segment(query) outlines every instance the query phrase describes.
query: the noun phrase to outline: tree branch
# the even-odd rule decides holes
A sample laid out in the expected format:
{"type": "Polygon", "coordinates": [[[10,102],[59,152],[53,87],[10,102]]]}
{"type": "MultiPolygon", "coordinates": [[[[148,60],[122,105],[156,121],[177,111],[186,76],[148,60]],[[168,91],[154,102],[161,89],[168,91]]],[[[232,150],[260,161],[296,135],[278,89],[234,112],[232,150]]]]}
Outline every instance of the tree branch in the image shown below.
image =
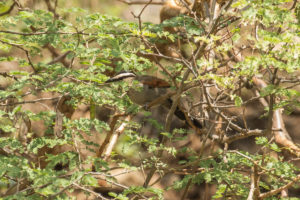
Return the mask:
{"type": "Polygon", "coordinates": [[[111,139],[112,136],[114,132],[114,129],[119,118],[126,115],[124,114],[126,113],[122,113],[120,114],[116,114],[112,117],[112,121],[110,123],[110,130],[107,134],[105,139],[97,152],[96,156],[99,158],[101,157],[107,145],[111,139]]]}
{"type": "Polygon", "coordinates": [[[300,181],[300,174],[298,175],[294,178],[294,179],[285,185],[276,189],[270,191],[265,193],[263,193],[259,195],[259,199],[261,199],[261,200],[266,198],[269,197],[270,197],[279,193],[282,191],[287,189],[294,185],[296,182],[300,181]]]}
{"type": "Polygon", "coordinates": [[[13,9],[16,4],[15,1],[9,8],[8,10],[2,13],[0,13],[0,16],[3,16],[10,13],[13,9]]]}
{"type": "Polygon", "coordinates": [[[113,133],[111,137],[110,141],[104,154],[104,160],[107,160],[110,156],[113,149],[121,133],[123,133],[127,124],[127,122],[129,122],[131,118],[131,116],[129,115],[125,118],[125,122],[123,122],[117,130],[113,132],[113,133]]]}

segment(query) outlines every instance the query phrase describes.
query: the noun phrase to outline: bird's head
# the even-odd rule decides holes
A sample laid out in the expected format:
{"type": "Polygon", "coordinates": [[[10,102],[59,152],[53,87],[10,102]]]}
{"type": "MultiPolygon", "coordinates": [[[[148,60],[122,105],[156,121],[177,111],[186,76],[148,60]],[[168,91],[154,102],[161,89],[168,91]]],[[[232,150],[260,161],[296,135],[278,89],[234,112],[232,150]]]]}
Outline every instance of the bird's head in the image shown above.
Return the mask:
{"type": "Polygon", "coordinates": [[[104,82],[108,83],[115,82],[128,79],[136,78],[137,75],[135,73],[131,72],[124,71],[119,73],[116,76],[112,77],[104,82]]]}
{"type": "Polygon", "coordinates": [[[166,88],[170,87],[170,84],[166,81],[157,77],[153,76],[145,75],[136,75],[135,73],[131,72],[124,71],[119,73],[115,76],[107,80],[106,83],[116,82],[125,80],[131,82],[131,84],[133,80],[138,81],[140,84],[145,85],[146,85],[151,88],[166,88]]]}

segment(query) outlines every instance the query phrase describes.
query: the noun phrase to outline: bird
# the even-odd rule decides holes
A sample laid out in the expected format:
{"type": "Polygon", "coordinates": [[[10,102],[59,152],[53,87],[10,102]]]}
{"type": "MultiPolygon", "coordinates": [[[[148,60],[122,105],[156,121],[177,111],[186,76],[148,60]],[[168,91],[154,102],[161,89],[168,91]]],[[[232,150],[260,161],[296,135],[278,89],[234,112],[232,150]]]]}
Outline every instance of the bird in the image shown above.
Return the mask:
{"type": "MultiPolygon", "coordinates": [[[[138,75],[132,72],[125,71],[117,74],[116,76],[112,77],[105,81],[105,83],[109,83],[127,80],[128,81],[137,81],[137,85],[133,84],[127,93],[128,96],[133,103],[143,106],[146,108],[162,105],[164,108],[170,109],[173,103],[171,96],[172,92],[168,92],[168,89],[172,86],[168,82],[160,78],[148,75],[138,75]]],[[[180,120],[187,122],[187,117],[181,109],[177,106],[174,113],[180,120]]],[[[191,117],[189,119],[196,128],[202,128],[201,123],[197,120],[191,117]]]]}

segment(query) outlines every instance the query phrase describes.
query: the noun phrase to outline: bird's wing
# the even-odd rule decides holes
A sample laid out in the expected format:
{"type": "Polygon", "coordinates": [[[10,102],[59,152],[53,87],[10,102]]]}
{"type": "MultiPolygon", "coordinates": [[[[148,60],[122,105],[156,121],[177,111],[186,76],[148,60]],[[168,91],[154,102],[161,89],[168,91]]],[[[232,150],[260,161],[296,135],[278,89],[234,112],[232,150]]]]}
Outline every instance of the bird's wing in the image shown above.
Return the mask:
{"type": "Polygon", "coordinates": [[[156,77],[150,76],[146,76],[146,75],[139,78],[139,81],[143,84],[150,86],[148,87],[157,88],[166,88],[170,87],[170,84],[166,81],[162,79],[156,77]]]}

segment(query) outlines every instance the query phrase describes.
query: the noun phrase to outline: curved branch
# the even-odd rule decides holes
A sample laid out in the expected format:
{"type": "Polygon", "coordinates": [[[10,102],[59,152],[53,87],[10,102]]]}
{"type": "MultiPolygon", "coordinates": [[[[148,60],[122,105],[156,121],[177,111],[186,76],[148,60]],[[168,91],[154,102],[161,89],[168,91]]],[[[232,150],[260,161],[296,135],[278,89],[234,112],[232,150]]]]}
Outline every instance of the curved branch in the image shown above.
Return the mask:
{"type": "Polygon", "coordinates": [[[276,189],[269,191],[270,192],[263,193],[259,195],[259,199],[264,199],[268,197],[270,197],[281,192],[282,191],[287,189],[294,185],[294,184],[300,180],[300,174],[298,175],[291,181],[285,185],[276,189]]]}
{"type": "MultiPolygon", "coordinates": [[[[277,110],[273,110],[272,117],[272,130],[271,130],[275,138],[275,142],[282,146],[287,148],[290,152],[290,153],[300,156],[300,149],[292,140],[287,130],[286,130],[282,115],[282,109],[275,109],[277,110]]],[[[256,86],[258,89],[262,89],[266,87],[267,85],[264,81],[256,77],[253,77],[253,82],[256,86]]]]}
{"type": "Polygon", "coordinates": [[[16,4],[15,1],[9,8],[8,10],[2,13],[0,13],[0,16],[3,16],[10,13],[13,9],[16,4]]]}

